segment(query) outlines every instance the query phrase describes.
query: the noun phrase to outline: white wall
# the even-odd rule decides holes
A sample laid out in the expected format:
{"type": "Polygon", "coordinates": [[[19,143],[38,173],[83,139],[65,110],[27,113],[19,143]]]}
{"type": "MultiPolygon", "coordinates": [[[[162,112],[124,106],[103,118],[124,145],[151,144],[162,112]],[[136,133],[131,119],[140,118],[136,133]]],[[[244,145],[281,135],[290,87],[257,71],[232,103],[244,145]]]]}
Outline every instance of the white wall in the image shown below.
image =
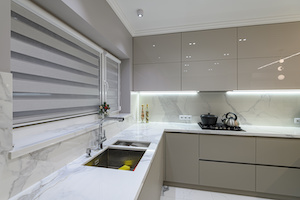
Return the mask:
{"type": "Polygon", "coordinates": [[[12,0],[1,0],[0,3],[0,50],[0,71],[5,72],[10,72],[10,1],[12,0]]]}

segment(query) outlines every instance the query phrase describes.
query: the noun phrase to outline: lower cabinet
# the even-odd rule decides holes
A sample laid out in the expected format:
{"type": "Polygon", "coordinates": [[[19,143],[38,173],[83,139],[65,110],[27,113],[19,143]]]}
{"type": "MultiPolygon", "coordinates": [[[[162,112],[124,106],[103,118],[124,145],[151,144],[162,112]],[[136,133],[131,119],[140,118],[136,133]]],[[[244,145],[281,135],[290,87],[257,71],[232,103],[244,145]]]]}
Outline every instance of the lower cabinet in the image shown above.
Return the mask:
{"type": "Polygon", "coordinates": [[[211,187],[242,191],[256,195],[274,198],[279,194],[281,199],[300,199],[300,139],[290,138],[280,138],[258,137],[220,135],[200,134],[166,133],[165,141],[166,145],[165,152],[166,157],[165,174],[165,181],[183,184],[191,184],[200,187],[211,187]]]}
{"type": "Polygon", "coordinates": [[[202,159],[217,161],[224,161],[242,163],[255,163],[255,137],[236,136],[216,135],[209,135],[201,134],[199,138],[199,151],[200,159],[204,160],[202,159]]]}
{"type": "Polygon", "coordinates": [[[233,189],[249,191],[255,191],[255,165],[240,164],[232,163],[216,162],[204,161],[200,161],[199,170],[199,175],[200,185],[207,186],[218,187],[222,188],[233,189]]]}
{"type": "Polygon", "coordinates": [[[167,181],[180,183],[193,184],[198,184],[199,160],[198,152],[198,148],[199,144],[198,145],[199,138],[198,140],[199,135],[195,134],[173,133],[166,133],[165,144],[165,153],[166,157],[165,164],[165,170],[166,175],[165,180],[167,181]]]}
{"type": "MultiPolygon", "coordinates": [[[[286,138],[266,138],[262,137],[256,139],[256,162],[257,164],[266,165],[278,166],[295,167],[300,168],[300,139],[286,138]]],[[[300,187],[299,185],[299,189],[300,191],[300,187]]]]}
{"type": "Polygon", "coordinates": [[[277,167],[265,166],[257,166],[256,169],[256,191],[259,192],[273,194],[285,195],[290,196],[300,197],[300,169],[292,168],[277,167]]]}
{"type": "Polygon", "coordinates": [[[140,193],[138,199],[139,200],[160,200],[161,193],[161,189],[163,184],[164,164],[164,141],[162,140],[159,144],[158,148],[153,161],[150,167],[150,169],[148,173],[140,193]]]}

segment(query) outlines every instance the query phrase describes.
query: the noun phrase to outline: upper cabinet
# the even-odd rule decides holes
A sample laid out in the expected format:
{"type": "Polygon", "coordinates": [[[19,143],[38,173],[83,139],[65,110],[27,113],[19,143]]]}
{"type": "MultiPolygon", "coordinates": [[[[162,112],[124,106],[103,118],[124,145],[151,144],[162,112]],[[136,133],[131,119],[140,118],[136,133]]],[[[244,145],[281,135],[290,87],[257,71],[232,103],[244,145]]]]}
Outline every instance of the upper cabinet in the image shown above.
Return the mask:
{"type": "Polygon", "coordinates": [[[156,35],[152,36],[148,36],[138,37],[134,38],[134,64],[166,63],[167,62],[181,62],[181,35],[180,33],[176,33],[174,34],[156,35]]]}
{"type": "Polygon", "coordinates": [[[176,33],[174,34],[170,34],[150,36],[138,37],[134,38],[134,79],[133,79],[135,91],[177,91],[181,90],[181,33],[176,33]]]}
{"type": "Polygon", "coordinates": [[[184,62],[182,66],[182,90],[188,90],[211,91],[224,91],[237,89],[237,62],[235,58],[230,60],[222,60],[208,61],[188,62],[184,62]]]}
{"type": "Polygon", "coordinates": [[[222,29],[201,31],[182,33],[182,90],[218,91],[237,90],[237,28],[228,28],[226,29],[222,29]]]}
{"type": "Polygon", "coordinates": [[[292,23],[275,24],[244,27],[238,28],[238,89],[242,90],[255,89],[300,89],[300,81],[297,75],[299,72],[300,50],[300,22],[294,22],[292,23]]]}
{"type": "Polygon", "coordinates": [[[237,28],[229,28],[227,29],[222,29],[210,30],[191,32],[182,33],[182,61],[199,61],[208,60],[229,59],[233,59],[237,58],[237,28]]]}
{"type": "Polygon", "coordinates": [[[161,91],[188,90],[211,91],[246,90],[294,89],[300,89],[300,79],[298,79],[300,58],[300,22],[285,23],[251,26],[235,28],[229,28],[188,32],[171,34],[138,37],[134,38],[134,90],[140,91],[142,90],[161,91]]]}
{"type": "Polygon", "coordinates": [[[280,57],[284,57],[289,56],[296,53],[300,51],[300,22],[294,22],[292,23],[273,24],[265,25],[252,26],[246,27],[242,27],[238,28],[238,58],[245,58],[280,57]]]}

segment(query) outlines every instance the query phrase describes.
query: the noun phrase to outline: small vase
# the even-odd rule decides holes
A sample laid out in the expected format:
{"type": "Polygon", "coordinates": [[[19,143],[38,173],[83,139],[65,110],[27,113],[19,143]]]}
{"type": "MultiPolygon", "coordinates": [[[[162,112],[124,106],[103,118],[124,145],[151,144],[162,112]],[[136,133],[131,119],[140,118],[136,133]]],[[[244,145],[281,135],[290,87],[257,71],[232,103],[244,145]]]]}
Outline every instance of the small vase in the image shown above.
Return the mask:
{"type": "Polygon", "coordinates": [[[104,119],[105,115],[104,117],[104,114],[99,114],[98,117],[98,119],[104,119]]]}
{"type": "Polygon", "coordinates": [[[103,119],[109,116],[109,114],[107,113],[100,113],[98,116],[99,119],[103,119]]]}

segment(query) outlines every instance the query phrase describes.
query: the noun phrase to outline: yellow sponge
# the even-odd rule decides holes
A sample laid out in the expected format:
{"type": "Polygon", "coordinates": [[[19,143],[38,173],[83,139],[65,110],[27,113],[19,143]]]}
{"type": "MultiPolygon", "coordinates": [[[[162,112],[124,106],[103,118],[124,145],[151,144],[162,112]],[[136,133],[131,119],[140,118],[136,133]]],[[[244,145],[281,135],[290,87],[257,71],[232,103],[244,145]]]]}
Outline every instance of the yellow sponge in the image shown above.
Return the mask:
{"type": "Polygon", "coordinates": [[[130,170],[130,166],[127,165],[123,165],[123,166],[118,169],[120,170],[130,170]]]}
{"type": "Polygon", "coordinates": [[[133,164],[133,160],[125,160],[124,163],[124,165],[132,166],[133,164]]]}

